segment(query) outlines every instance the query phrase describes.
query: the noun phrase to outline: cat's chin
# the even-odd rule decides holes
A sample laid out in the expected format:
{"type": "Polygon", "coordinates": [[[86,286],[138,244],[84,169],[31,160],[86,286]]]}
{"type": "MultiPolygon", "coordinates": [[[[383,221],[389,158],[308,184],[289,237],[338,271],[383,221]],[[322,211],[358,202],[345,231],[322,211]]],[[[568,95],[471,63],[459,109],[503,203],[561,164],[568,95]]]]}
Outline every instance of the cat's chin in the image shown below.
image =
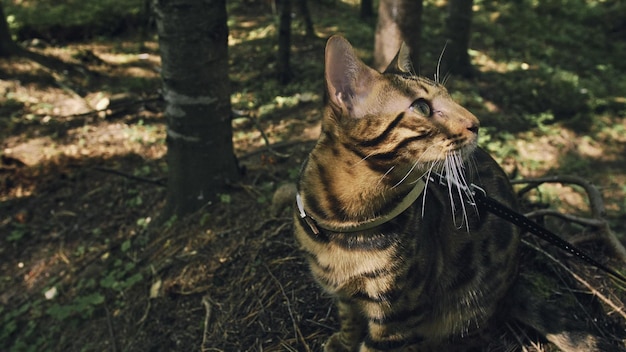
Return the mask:
{"type": "Polygon", "coordinates": [[[476,150],[478,146],[476,140],[458,149],[455,153],[459,154],[464,161],[466,161],[469,156],[473,154],[476,150]]]}

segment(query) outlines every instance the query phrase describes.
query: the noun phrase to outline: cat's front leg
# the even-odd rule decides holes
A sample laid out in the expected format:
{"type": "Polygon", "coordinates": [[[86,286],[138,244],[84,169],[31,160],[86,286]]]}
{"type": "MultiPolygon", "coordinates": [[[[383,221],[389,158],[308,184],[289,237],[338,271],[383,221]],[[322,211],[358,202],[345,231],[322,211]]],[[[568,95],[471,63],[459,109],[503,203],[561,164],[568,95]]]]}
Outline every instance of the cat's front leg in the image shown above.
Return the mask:
{"type": "Polygon", "coordinates": [[[359,352],[379,352],[383,351],[390,352],[451,352],[447,349],[441,349],[441,344],[437,343],[433,344],[425,341],[424,332],[419,326],[412,326],[406,322],[394,322],[388,323],[377,321],[374,319],[369,321],[367,335],[364,339],[364,341],[360,347],[359,352]]]}
{"type": "Polygon", "coordinates": [[[359,351],[359,347],[366,333],[366,319],[360,312],[358,308],[349,302],[339,299],[336,304],[340,322],[340,331],[332,335],[324,345],[324,352],[354,352],[359,351]]]}

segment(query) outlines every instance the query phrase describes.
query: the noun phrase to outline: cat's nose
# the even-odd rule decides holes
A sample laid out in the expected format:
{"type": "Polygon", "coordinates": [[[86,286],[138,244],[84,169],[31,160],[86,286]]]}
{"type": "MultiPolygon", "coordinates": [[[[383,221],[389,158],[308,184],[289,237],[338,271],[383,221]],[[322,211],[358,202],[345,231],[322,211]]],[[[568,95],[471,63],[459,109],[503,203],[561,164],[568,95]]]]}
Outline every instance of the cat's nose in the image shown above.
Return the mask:
{"type": "Polygon", "coordinates": [[[478,134],[479,129],[479,125],[477,124],[472,124],[466,128],[471,132],[475,134],[478,134]]]}

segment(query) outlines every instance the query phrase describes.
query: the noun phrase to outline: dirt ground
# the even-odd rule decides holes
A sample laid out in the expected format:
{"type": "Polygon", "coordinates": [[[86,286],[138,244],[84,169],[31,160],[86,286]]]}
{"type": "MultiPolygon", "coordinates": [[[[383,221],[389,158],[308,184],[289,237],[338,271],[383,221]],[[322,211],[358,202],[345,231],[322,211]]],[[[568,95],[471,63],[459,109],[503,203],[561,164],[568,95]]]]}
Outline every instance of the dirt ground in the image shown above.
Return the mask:
{"type": "MultiPolygon", "coordinates": [[[[272,209],[272,196],[279,186],[295,179],[299,166],[319,132],[321,98],[302,97],[256,124],[245,118],[234,119],[236,152],[245,171],[242,180],[201,211],[183,219],[167,219],[154,226],[164,205],[167,169],[163,104],[159,94],[159,59],[156,42],[129,38],[59,46],[35,42],[27,43],[28,50],[62,60],[70,70],[61,73],[25,57],[0,60],[0,136],[0,304],[0,350],[25,351],[315,351],[338,326],[330,298],[315,285],[293,239],[290,209],[272,209]],[[269,150],[259,130],[259,125],[274,146],[269,150]]],[[[612,177],[587,176],[600,185],[607,204],[608,216],[617,233],[623,232],[625,216],[621,211],[622,191],[614,188],[626,179],[626,138],[621,135],[604,135],[614,141],[610,147],[563,130],[542,139],[512,141],[524,159],[557,163],[563,154],[573,150],[596,157],[594,166],[612,177]]],[[[557,254],[613,303],[603,306],[607,313],[595,322],[609,335],[624,340],[624,290],[602,274],[562,254],[557,254]]],[[[562,209],[586,208],[585,200],[570,187],[554,186],[562,209]]],[[[532,176],[547,171],[509,158],[502,161],[509,172],[532,176]]],[[[584,249],[610,261],[610,252],[601,241],[579,239],[584,249]]],[[[597,299],[590,299],[589,289],[577,286],[587,307],[601,307],[597,299]]],[[[309,43],[304,52],[323,52],[322,40],[309,43]]],[[[517,344],[518,329],[505,338],[517,344]]],[[[626,118],[617,121],[626,127],[626,118]]]]}
{"type": "Polygon", "coordinates": [[[7,128],[2,140],[0,244],[1,295],[5,350],[96,351],[286,350],[287,346],[307,346],[314,351],[334,324],[328,298],[323,296],[311,280],[293,241],[290,212],[270,213],[272,192],[281,184],[292,179],[318,130],[319,103],[300,103],[295,113],[303,117],[287,127],[278,114],[265,131],[274,141],[277,135],[288,133],[299,136],[275,145],[272,150],[290,154],[282,159],[265,148],[259,132],[249,121],[235,120],[236,132],[242,133],[235,146],[246,175],[218,203],[208,205],[197,214],[184,219],[171,219],[158,227],[150,225],[163,208],[166,178],[163,103],[158,94],[158,56],[154,42],[148,42],[136,55],[137,43],[131,42],[75,45],[61,49],[53,46],[29,47],[31,51],[62,59],[70,68],[83,67],[88,73],[74,72],[65,77],[28,58],[14,58],[0,61],[0,90],[3,96],[2,113],[7,128]],[[128,90],[126,77],[134,77],[140,89],[128,90]]]}

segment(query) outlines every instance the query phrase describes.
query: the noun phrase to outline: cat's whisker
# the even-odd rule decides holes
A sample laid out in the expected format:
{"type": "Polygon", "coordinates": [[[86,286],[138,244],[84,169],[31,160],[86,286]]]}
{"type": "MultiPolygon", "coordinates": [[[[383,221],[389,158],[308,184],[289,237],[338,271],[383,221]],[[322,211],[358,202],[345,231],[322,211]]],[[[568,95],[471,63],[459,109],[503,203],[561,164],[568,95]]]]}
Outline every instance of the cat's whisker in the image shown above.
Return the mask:
{"type": "Polygon", "coordinates": [[[396,166],[394,165],[381,176],[376,184],[376,187],[380,186],[380,185],[385,178],[396,166]]]}
{"type": "Polygon", "coordinates": [[[444,87],[445,86],[451,77],[453,75],[449,72],[447,72],[444,77],[441,83],[444,87]]]}
{"type": "Polygon", "coordinates": [[[467,197],[471,197],[471,193],[469,193],[469,189],[466,181],[464,175],[462,161],[459,156],[456,160],[457,183],[458,181],[457,187],[459,195],[460,202],[462,207],[462,214],[465,225],[469,234],[469,220],[468,211],[463,196],[467,197]]]}
{"type": "Polygon", "coordinates": [[[403,182],[406,180],[419,164],[423,164],[422,160],[426,153],[432,148],[436,147],[436,145],[431,145],[420,155],[409,170],[392,188],[396,188],[398,186],[403,182]]]}
{"type": "Polygon", "coordinates": [[[424,216],[424,212],[426,207],[425,204],[427,193],[428,187],[428,183],[429,183],[431,179],[431,175],[436,164],[437,163],[431,163],[431,165],[430,166],[426,172],[426,182],[425,180],[426,185],[424,189],[424,193],[422,199],[422,209],[421,214],[423,218],[424,216]]]}
{"type": "Polygon", "coordinates": [[[445,158],[445,170],[446,180],[448,184],[448,191],[452,209],[453,221],[456,227],[460,229],[464,224],[469,232],[469,223],[468,210],[465,204],[466,199],[471,203],[473,203],[473,198],[467,184],[464,171],[465,168],[462,156],[460,152],[453,152],[445,158]],[[456,191],[460,202],[462,217],[461,223],[458,223],[456,217],[456,203],[452,194],[453,187],[456,191]]]}
{"type": "Polygon", "coordinates": [[[468,166],[468,171],[471,179],[475,175],[478,179],[478,183],[482,183],[481,182],[479,175],[477,163],[475,156],[472,153],[466,160],[466,162],[468,166]]]}
{"type": "Polygon", "coordinates": [[[370,157],[376,153],[374,152],[370,152],[369,154],[364,157],[356,163],[353,165],[356,166],[365,161],[370,157]]]}
{"type": "Polygon", "coordinates": [[[439,56],[437,63],[435,77],[435,83],[439,84],[441,82],[439,81],[440,75],[440,69],[444,53],[448,44],[448,40],[446,40],[446,41],[439,56]]]}
{"type": "Polygon", "coordinates": [[[408,178],[409,176],[419,163],[419,161],[415,161],[412,166],[408,172],[393,186],[392,187],[392,188],[396,188],[398,186],[408,178]]]}
{"type": "MultiPolygon", "coordinates": [[[[454,159],[451,155],[445,158],[445,162],[444,164],[446,181],[448,186],[447,189],[451,207],[452,211],[453,222],[458,229],[462,226],[457,225],[456,212],[456,202],[454,201],[453,190],[456,187],[458,192],[458,183],[455,183],[456,179],[454,163],[454,159]]],[[[463,203],[461,200],[461,205],[463,208],[463,203]]]]}
{"type": "Polygon", "coordinates": [[[460,155],[458,155],[458,164],[462,172],[460,172],[461,182],[462,185],[469,204],[471,204],[475,212],[479,212],[478,211],[474,197],[474,196],[468,184],[467,179],[467,174],[469,173],[476,172],[478,175],[478,169],[476,165],[476,162],[473,156],[467,159],[467,162],[464,162],[464,158],[460,155]],[[468,165],[468,169],[471,169],[466,171],[465,165],[468,165]]]}

